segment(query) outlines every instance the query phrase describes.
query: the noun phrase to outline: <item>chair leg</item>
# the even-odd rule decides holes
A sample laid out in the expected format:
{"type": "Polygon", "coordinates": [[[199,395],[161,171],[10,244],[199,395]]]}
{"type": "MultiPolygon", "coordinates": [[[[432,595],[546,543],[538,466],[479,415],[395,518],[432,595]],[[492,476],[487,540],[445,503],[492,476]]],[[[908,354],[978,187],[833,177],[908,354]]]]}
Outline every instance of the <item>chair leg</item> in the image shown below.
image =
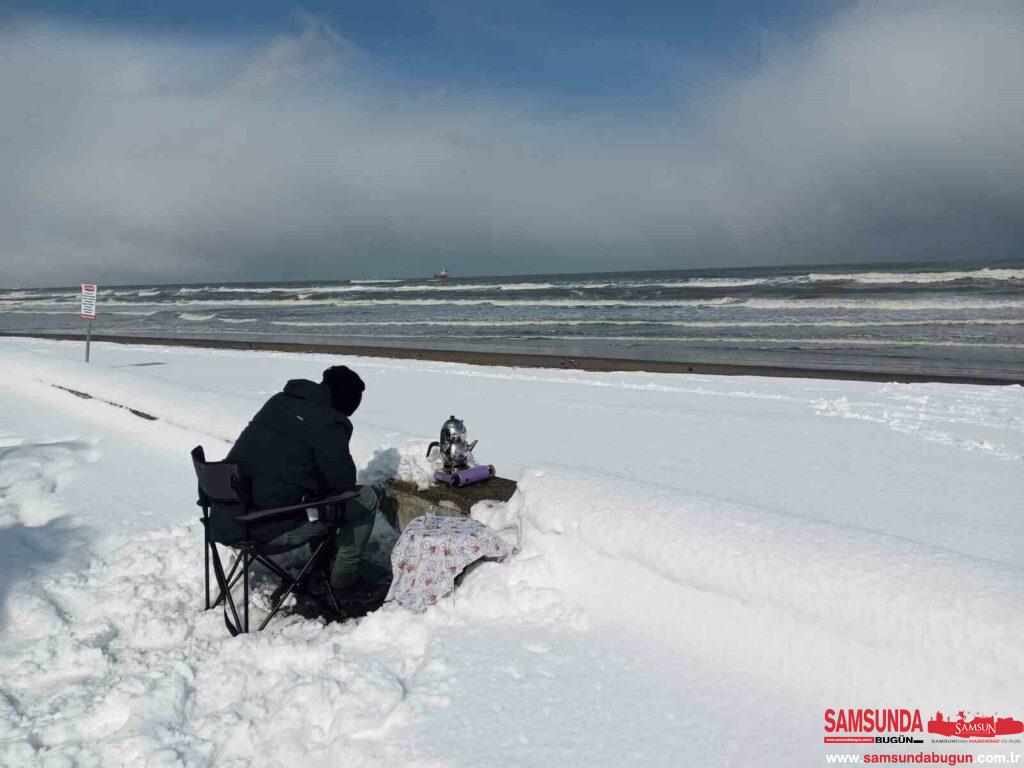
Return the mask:
{"type": "Polygon", "coordinates": [[[316,549],[313,555],[299,573],[293,580],[289,578],[290,582],[288,587],[282,596],[278,598],[271,611],[261,624],[257,631],[262,631],[279,610],[286,599],[304,580],[313,565],[319,560],[320,556],[328,544],[328,539],[325,538],[316,549]]]}
{"type": "MultiPolygon", "coordinates": [[[[310,594],[304,584],[290,574],[268,556],[256,551],[251,555],[252,559],[260,563],[274,574],[285,583],[295,582],[294,592],[300,594],[310,594]]],[[[325,549],[318,555],[313,555],[312,562],[317,563],[320,558],[329,555],[329,549],[325,549]]],[[[331,594],[333,600],[333,592],[331,594]]]]}
{"type": "Polygon", "coordinates": [[[299,594],[308,594],[308,590],[290,574],[268,556],[256,552],[252,556],[255,561],[260,563],[278,577],[285,584],[295,582],[294,587],[294,593],[299,594]]]}
{"type": "Polygon", "coordinates": [[[330,583],[330,580],[327,573],[324,571],[324,579],[328,595],[335,612],[340,616],[342,616],[342,612],[335,596],[334,589],[330,583]]]}
{"type": "Polygon", "coordinates": [[[205,610],[211,609],[210,600],[210,582],[209,578],[210,564],[210,557],[209,550],[210,544],[209,535],[209,531],[206,518],[203,520],[204,528],[204,576],[205,598],[205,610]]]}
{"type": "MultiPolygon", "coordinates": [[[[227,574],[227,578],[229,585],[228,590],[233,588],[241,577],[243,573],[238,569],[242,559],[239,555],[234,560],[227,574]]],[[[219,606],[224,598],[224,592],[222,589],[213,604],[213,608],[219,606]]]]}
{"type": "Polygon", "coordinates": [[[242,572],[243,584],[243,596],[244,606],[243,610],[244,618],[244,632],[249,633],[249,567],[251,562],[248,550],[243,550],[242,556],[243,556],[242,572]]]}
{"type": "Polygon", "coordinates": [[[215,575],[225,600],[224,613],[224,621],[231,635],[236,636],[243,631],[242,626],[231,592],[228,579],[225,575],[216,546],[211,544],[211,553],[215,575]],[[229,608],[234,620],[233,624],[227,613],[229,608]]]}

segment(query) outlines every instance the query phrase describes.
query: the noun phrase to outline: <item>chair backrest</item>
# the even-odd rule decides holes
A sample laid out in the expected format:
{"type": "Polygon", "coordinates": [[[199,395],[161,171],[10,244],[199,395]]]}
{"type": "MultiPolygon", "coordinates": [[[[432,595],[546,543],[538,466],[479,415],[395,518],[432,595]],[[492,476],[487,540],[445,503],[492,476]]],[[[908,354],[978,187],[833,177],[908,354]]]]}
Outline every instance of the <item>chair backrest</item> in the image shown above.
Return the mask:
{"type": "Polygon", "coordinates": [[[236,463],[223,461],[217,462],[206,462],[203,447],[198,446],[192,450],[191,454],[198,481],[200,503],[204,506],[208,506],[210,502],[218,502],[224,504],[236,504],[246,508],[251,507],[251,489],[248,477],[244,476],[236,463]]]}

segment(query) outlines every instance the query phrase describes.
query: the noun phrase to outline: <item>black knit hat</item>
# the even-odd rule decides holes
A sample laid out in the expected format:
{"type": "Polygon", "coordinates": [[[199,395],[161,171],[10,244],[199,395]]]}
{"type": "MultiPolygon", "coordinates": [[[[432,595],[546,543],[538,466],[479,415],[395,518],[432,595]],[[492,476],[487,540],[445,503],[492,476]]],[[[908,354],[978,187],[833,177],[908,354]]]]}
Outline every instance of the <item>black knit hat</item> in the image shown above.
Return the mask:
{"type": "Polygon", "coordinates": [[[332,407],[348,416],[352,415],[360,404],[365,385],[361,378],[353,371],[345,366],[333,366],[323,371],[323,384],[330,390],[332,407]]]}

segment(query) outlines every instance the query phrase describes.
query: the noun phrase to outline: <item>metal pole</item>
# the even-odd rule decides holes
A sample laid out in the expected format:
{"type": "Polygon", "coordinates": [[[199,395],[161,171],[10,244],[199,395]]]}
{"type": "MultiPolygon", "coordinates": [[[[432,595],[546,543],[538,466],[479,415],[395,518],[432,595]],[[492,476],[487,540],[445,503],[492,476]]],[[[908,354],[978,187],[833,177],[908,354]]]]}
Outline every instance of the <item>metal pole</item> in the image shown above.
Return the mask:
{"type": "Polygon", "coordinates": [[[90,319],[87,323],[86,343],[85,352],[85,362],[89,363],[90,359],[91,331],[92,320],[90,319]]]}

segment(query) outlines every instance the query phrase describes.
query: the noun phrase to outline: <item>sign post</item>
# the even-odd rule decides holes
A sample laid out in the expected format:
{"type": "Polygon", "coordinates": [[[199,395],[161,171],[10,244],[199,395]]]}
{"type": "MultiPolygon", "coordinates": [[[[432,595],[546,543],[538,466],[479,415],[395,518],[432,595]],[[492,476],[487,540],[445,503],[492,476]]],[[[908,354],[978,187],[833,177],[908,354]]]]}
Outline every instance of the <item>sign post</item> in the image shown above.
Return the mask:
{"type": "Polygon", "coordinates": [[[81,314],[82,318],[87,320],[85,360],[88,364],[90,360],[91,330],[92,321],[96,318],[96,302],[97,286],[93,284],[82,284],[81,305],[81,314]]]}

